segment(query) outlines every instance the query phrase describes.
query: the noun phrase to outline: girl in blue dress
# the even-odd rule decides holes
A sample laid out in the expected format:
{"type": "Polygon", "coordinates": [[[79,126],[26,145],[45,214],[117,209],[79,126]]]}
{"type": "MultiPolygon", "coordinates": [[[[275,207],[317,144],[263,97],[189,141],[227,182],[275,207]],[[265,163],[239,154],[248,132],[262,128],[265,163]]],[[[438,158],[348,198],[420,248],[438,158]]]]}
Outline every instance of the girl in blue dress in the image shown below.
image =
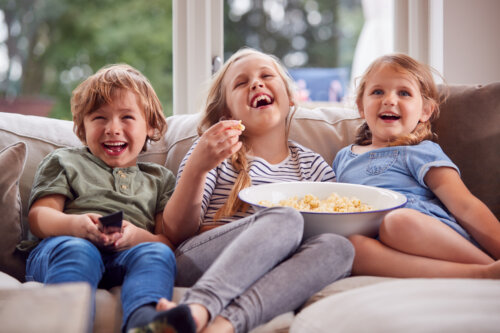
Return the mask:
{"type": "Polygon", "coordinates": [[[438,144],[431,141],[435,136],[431,129],[431,124],[439,115],[439,95],[429,67],[403,54],[395,54],[381,57],[374,61],[360,80],[356,101],[361,116],[365,119],[354,144],[340,151],[332,164],[339,182],[354,183],[382,187],[403,193],[409,198],[405,208],[397,209],[387,214],[380,227],[377,239],[356,235],[349,237],[355,248],[353,274],[401,277],[455,277],[500,278],[500,223],[488,207],[472,194],[461,180],[458,168],[445,154],[438,144]]]}

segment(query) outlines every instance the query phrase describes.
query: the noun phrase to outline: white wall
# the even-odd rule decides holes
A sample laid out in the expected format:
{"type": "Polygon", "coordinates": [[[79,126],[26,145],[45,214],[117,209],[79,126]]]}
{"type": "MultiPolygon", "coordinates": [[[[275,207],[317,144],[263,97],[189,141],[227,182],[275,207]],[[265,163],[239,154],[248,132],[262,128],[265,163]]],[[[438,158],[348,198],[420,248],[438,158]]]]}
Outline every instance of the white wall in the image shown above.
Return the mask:
{"type": "Polygon", "coordinates": [[[444,0],[443,5],[444,16],[443,33],[443,74],[448,84],[484,84],[500,81],[500,1],[496,0],[444,0]]]}

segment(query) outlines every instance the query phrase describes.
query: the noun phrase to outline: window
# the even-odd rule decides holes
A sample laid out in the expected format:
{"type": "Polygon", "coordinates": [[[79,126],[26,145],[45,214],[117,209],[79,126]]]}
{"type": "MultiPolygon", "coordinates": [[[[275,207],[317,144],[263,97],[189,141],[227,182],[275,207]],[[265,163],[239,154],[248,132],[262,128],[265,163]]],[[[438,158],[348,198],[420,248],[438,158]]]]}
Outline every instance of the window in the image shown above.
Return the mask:
{"type": "Polygon", "coordinates": [[[145,1],[123,0],[0,0],[0,109],[29,113],[29,104],[34,105],[34,109],[52,117],[71,119],[70,106],[69,102],[72,90],[85,78],[106,64],[124,62],[136,67],[149,78],[161,101],[166,115],[172,114],[172,0],[151,0],[145,1]]]}

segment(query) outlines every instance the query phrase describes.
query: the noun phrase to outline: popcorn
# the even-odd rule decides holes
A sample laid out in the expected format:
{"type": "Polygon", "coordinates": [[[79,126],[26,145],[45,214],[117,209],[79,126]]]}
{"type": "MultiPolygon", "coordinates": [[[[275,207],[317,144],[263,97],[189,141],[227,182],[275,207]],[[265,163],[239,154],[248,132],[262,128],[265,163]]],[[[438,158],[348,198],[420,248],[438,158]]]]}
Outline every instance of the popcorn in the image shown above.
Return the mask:
{"type": "Polygon", "coordinates": [[[243,131],[245,130],[245,126],[243,125],[241,120],[239,120],[239,124],[233,127],[233,128],[238,130],[243,131]]]}
{"type": "Polygon", "coordinates": [[[348,212],[362,212],[372,210],[373,208],[366,204],[362,203],[359,199],[355,198],[341,197],[336,193],[332,193],[328,198],[321,200],[317,197],[311,194],[307,194],[303,198],[293,197],[285,200],[281,200],[278,205],[266,200],[259,201],[259,204],[267,207],[282,206],[295,208],[300,211],[311,212],[347,213],[348,212]]]}

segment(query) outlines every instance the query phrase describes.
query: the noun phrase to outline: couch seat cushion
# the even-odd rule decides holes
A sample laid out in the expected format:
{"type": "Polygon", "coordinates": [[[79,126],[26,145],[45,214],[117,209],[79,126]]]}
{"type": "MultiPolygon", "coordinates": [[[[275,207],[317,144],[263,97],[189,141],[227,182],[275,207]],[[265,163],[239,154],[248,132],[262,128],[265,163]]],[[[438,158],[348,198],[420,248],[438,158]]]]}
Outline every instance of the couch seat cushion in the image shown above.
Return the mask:
{"type": "Polygon", "coordinates": [[[400,279],[392,281],[384,282],[339,293],[325,298],[307,307],[297,315],[290,329],[290,333],[355,332],[497,332],[500,325],[500,282],[495,280],[459,279],[400,279]]]}

